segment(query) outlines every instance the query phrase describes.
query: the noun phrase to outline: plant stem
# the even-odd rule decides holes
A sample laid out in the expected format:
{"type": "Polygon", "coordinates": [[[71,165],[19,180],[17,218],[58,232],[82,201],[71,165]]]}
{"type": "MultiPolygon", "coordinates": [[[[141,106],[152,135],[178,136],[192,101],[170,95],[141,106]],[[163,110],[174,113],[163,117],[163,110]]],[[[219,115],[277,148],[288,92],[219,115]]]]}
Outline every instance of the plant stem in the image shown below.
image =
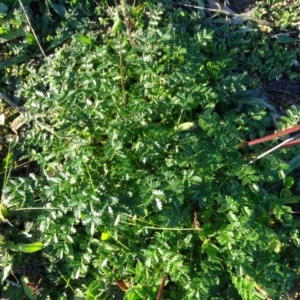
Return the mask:
{"type": "Polygon", "coordinates": [[[162,280],[159,290],[156,300],[160,300],[161,299],[164,288],[167,275],[164,275],[162,279],[162,280]]]}
{"type": "Polygon", "coordinates": [[[119,49],[119,56],[120,72],[120,78],[122,90],[123,104],[126,105],[126,94],[124,80],[123,70],[122,55],[122,50],[121,46],[120,33],[118,32],[119,49]]]}
{"type": "Polygon", "coordinates": [[[134,46],[134,44],[131,33],[130,29],[130,25],[129,20],[127,17],[126,8],[126,2],[125,0],[121,0],[121,7],[124,18],[124,22],[126,27],[127,32],[130,42],[131,46],[134,46]]]}
{"type": "Polygon", "coordinates": [[[262,143],[269,140],[274,139],[278,137],[292,133],[300,130],[300,125],[298,125],[291,128],[281,131],[277,133],[272,134],[264,137],[240,144],[239,143],[238,148],[255,145],[256,144],[262,143]]]}
{"type": "Polygon", "coordinates": [[[39,42],[39,41],[32,26],[28,17],[25,9],[23,5],[21,0],[19,0],[20,5],[24,13],[25,17],[32,32],[40,49],[42,54],[45,58],[47,57],[40,43],[39,42]]]}

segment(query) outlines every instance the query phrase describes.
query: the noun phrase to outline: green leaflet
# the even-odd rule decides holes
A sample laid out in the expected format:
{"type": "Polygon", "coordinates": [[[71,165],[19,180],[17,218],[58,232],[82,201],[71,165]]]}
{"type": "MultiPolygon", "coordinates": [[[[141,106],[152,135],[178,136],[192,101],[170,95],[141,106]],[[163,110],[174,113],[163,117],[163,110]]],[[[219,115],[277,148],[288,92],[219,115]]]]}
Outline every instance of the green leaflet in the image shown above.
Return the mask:
{"type": "Polygon", "coordinates": [[[20,251],[26,253],[31,253],[42,250],[43,249],[43,245],[42,242],[37,242],[30,244],[19,243],[7,242],[7,247],[12,250],[15,251],[20,251]]]}

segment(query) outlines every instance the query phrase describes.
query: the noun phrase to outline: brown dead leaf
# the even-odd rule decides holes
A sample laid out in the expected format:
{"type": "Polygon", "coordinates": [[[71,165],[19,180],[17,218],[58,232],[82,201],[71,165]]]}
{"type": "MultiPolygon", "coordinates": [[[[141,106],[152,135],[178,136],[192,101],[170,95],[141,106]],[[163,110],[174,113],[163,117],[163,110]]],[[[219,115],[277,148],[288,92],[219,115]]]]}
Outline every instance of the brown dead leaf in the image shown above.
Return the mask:
{"type": "Polygon", "coordinates": [[[26,117],[23,115],[19,115],[18,117],[13,120],[10,127],[11,127],[12,131],[16,134],[18,134],[17,130],[23,126],[27,121],[26,117]]]}
{"type": "Polygon", "coordinates": [[[126,281],[122,279],[118,280],[116,278],[116,282],[122,291],[125,291],[132,287],[131,284],[126,281]]]}
{"type": "Polygon", "coordinates": [[[196,229],[200,229],[200,223],[198,219],[197,213],[195,211],[194,213],[194,224],[196,229]]]}

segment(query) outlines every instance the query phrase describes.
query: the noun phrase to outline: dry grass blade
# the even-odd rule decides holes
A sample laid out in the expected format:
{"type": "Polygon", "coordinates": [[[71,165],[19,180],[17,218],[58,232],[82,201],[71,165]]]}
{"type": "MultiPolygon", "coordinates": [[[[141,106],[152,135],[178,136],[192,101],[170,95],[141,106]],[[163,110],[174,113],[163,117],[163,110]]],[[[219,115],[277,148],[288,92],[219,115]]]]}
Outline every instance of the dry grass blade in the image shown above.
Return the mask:
{"type": "Polygon", "coordinates": [[[20,5],[23,11],[28,24],[34,36],[43,56],[46,58],[46,55],[38,39],[32,26],[28,17],[25,9],[21,1],[22,0],[19,0],[20,5]]]}
{"type": "Polygon", "coordinates": [[[219,14],[223,14],[236,18],[241,18],[245,20],[243,21],[248,21],[246,20],[257,22],[258,24],[271,26],[275,25],[270,22],[263,20],[258,19],[247,14],[238,14],[234,12],[231,10],[224,8],[216,9],[198,6],[180,3],[175,3],[173,4],[189,7],[199,9],[206,10],[218,13],[219,14]]]}

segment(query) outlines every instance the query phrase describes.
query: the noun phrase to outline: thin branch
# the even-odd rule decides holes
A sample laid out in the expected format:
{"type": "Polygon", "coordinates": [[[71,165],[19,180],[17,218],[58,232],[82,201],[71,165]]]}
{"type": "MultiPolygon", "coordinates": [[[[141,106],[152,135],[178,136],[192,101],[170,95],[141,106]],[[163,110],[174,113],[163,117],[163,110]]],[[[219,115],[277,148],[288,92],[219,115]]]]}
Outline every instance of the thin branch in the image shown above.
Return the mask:
{"type": "Polygon", "coordinates": [[[161,300],[162,295],[164,288],[167,275],[164,275],[162,279],[162,280],[159,290],[156,300],[161,300]]]}
{"type": "Polygon", "coordinates": [[[292,133],[300,130],[300,125],[298,125],[291,128],[284,130],[280,131],[280,132],[269,135],[266,136],[261,138],[246,142],[242,143],[238,145],[238,148],[255,145],[256,144],[262,143],[269,140],[274,139],[278,137],[292,133]]]}
{"type": "Polygon", "coordinates": [[[19,0],[20,5],[25,15],[25,17],[30,28],[34,36],[39,47],[41,52],[45,58],[47,57],[40,43],[39,42],[39,41],[32,26],[28,17],[25,9],[21,1],[22,0],[19,0]]]}
{"type": "Polygon", "coordinates": [[[34,210],[62,210],[59,208],[52,208],[36,207],[28,207],[30,208],[25,208],[13,209],[13,211],[19,211],[34,210]]]}
{"type": "Polygon", "coordinates": [[[293,146],[300,144],[300,139],[298,139],[296,140],[283,145],[282,146],[281,148],[285,148],[293,146]]]}
{"type": "MultiPolygon", "coordinates": [[[[177,231],[198,231],[203,229],[200,228],[175,228],[161,227],[157,227],[145,226],[144,228],[148,229],[159,230],[177,231]]],[[[123,221],[122,223],[124,223],[123,221]]]]}
{"type": "Polygon", "coordinates": [[[120,37],[120,33],[118,32],[119,49],[119,56],[120,72],[120,79],[122,90],[123,104],[126,105],[126,93],[124,81],[123,67],[122,58],[122,50],[120,37]]]}
{"type": "Polygon", "coordinates": [[[132,37],[130,28],[130,24],[129,20],[127,16],[126,9],[126,0],[121,0],[121,8],[123,15],[126,28],[128,37],[129,37],[130,42],[131,46],[134,46],[134,43],[132,37]]]}
{"type": "Polygon", "coordinates": [[[253,160],[252,160],[248,163],[251,164],[263,157],[278,149],[279,148],[283,147],[283,145],[287,144],[292,141],[299,137],[299,135],[295,136],[297,137],[290,138],[281,143],[265,152],[258,156],[253,160]]]}

